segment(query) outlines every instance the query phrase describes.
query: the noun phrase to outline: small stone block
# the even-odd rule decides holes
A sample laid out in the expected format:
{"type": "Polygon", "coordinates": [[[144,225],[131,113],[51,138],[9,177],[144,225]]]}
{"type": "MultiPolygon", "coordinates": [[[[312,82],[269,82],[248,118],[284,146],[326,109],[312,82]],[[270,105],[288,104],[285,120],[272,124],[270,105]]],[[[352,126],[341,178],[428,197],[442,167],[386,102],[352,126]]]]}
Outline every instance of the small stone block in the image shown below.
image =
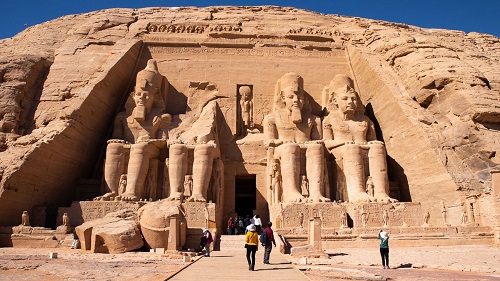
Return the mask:
{"type": "Polygon", "coordinates": [[[305,265],[307,264],[307,257],[302,257],[301,259],[300,257],[299,263],[305,265]]]}
{"type": "Polygon", "coordinates": [[[51,252],[50,255],[50,259],[57,259],[58,258],[58,254],[55,252],[51,252]]]}
{"type": "Polygon", "coordinates": [[[155,249],[150,249],[150,253],[155,253],[155,249]]]}
{"type": "Polygon", "coordinates": [[[185,262],[191,262],[191,257],[188,255],[184,255],[182,259],[184,263],[185,262]]]}
{"type": "Polygon", "coordinates": [[[155,250],[156,254],[164,254],[165,252],[165,248],[156,248],[155,250]]]}

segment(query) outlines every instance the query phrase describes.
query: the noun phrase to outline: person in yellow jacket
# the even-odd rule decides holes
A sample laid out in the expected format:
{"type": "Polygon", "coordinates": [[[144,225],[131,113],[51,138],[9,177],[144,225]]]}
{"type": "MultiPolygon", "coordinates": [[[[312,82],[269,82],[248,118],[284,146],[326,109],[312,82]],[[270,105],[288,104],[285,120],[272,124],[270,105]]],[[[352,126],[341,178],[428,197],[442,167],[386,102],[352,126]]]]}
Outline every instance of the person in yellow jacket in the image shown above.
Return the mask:
{"type": "Polygon", "coordinates": [[[258,248],[259,239],[259,235],[257,234],[255,225],[254,224],[250,224],[248,228],[249,231],[246,233],[245,238],[246,257],[248,262],[249,268],[250,271],[254,271],[255,261],[255,255],[258,248]],[[251,254],[251,259],[250,257],[251,254]]]}

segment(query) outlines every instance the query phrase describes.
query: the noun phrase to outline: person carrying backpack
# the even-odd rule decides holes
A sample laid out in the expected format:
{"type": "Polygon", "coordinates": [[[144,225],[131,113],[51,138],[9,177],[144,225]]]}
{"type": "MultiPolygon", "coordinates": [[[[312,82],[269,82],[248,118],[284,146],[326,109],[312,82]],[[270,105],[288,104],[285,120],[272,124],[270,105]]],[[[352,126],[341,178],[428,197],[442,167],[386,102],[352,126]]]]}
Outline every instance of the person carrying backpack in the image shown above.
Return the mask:
{"type": "Polygon", "coordinates": [[[210,257],[210,245],[213,241],[212,235],[208,229],[209,228],[204,228],[203,233],[202,240],[200,244],[200,247],[204,241],[205,255],[206,257],[210,257]]]}
{"type": "Polygon", "coordinates": [[[273,243],[276,248],[276,245],[272,228],[272,222],[268,222],[267,226],[263,231],[260,238],[260,242],[263,244],[264,248],[264,264],[270,264],[269,260],[272,249],[272,247],[273,243]]]}

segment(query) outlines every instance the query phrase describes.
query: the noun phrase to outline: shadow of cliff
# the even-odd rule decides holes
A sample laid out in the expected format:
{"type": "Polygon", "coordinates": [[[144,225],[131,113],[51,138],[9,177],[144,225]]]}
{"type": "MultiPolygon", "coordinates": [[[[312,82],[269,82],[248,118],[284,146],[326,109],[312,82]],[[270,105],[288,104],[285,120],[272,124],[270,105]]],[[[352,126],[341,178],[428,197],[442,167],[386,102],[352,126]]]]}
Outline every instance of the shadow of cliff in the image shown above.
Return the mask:
{"type": "MultiPolygon", "coordinates": [[[[390,196],[402,202],[411,202],[411,193],[410,195],[408,180],[404,172],[404,168],[393,158],[387,153],[386,157],[389,181],[391,182],[392,186],[390,186],[390,196]]],[[[375,116],[373,108],[370,102],[365,107],[365,115],[369,117],[374,124],[376,133],[377,140],[381,141],[385,143],[384,136],[379,123],[375,116]]]]}

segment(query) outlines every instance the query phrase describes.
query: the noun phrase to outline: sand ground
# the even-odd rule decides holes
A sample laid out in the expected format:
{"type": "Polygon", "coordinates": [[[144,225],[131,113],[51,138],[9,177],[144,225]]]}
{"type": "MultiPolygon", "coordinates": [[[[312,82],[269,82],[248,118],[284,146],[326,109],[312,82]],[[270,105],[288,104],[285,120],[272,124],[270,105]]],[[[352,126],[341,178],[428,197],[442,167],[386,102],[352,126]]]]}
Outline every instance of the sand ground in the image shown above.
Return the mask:
{"type": "MultiPolygon", "coordinates": [[[[325,258],[309,258],[305,264],[298,258],[286,255],[287,259],[296,265],[310,280],[500,280],[500,248],[491,246],[448,246],[440,247],[390,248],[390,259],[391,269],[382,269],[378,249],[355,248],[330,249],[325,251],[329,257],[325,258]]],[[[122,254],[93,254],[84,251],[59,248],[49,249],[0,248],[0,280],[165,280],[189,264],[173,258],[147,252],[133,252],[122,254]],[[50,252],[58,252],[58,259],[49,259],[50,252]]],[[[228,268],[220,267],[221,275],[228,268]]]]}

